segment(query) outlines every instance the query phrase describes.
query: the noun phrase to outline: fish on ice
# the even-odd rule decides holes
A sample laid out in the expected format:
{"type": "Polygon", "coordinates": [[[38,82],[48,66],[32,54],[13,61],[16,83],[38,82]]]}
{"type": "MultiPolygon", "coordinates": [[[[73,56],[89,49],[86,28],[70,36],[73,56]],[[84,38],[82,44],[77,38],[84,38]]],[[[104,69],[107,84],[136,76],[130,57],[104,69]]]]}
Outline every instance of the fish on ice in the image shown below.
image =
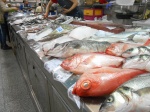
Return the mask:
{"type": "Polygon", "coordinates": [[[99,112],[149,112],[150,110],[150,79],[150,75],[148,72],[147,74],[143,74],[136,77],[128,81],[123,84],[115,91],[107,97],[105,101],[104,101],[100,107],[100,108],[99,112]]]}

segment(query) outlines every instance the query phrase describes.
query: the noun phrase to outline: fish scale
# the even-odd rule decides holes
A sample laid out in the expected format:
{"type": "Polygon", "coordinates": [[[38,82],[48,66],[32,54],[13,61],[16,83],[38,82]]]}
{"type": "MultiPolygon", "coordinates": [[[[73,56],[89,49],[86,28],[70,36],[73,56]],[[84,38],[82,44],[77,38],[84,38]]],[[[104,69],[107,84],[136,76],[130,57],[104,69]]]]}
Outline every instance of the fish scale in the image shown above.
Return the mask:
{"type": "Polygon", "coordinates": [[[145,46],[142,46],[138,47],[129,49],[122,53],[122,57],[126,57],[127,59],[127,57],[139,55],[144,54],[150,54],[150,47],[145,46]]]}
{"type": "Polygon", "coordinates": [[[133,56],[126,58],[126,60],[123,65],[122,68],[123,68],[138,69],[148,71],[150,71],[150,55],[146,54],[142,54],[142,55],[133,56]]]}

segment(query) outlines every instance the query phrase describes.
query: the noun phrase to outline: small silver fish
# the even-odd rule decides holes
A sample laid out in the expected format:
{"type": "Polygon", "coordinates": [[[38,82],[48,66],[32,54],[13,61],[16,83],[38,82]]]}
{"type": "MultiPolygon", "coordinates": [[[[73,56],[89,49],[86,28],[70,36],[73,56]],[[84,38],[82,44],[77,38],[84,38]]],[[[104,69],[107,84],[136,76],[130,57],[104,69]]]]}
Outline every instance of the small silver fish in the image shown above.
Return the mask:
{"type": "Polygon", "coordinates": [[[150,56],[150,47],[142,46],[138,47],[129,49],[122,53],[122,57],[127,57],[125,58],[129,57],[143,54],[149,54],[150,56]]]}
{"type": "Polygon", "coordinates": [[[108,42],[101,42],[86,40],[74,40],[72,41],[67,42],[60,44],[56,44],[53,49],[51,49],[45,54],[47,55],[55,57],[65,58],[75,55],[73,54],[83,53],[98,52],[104,53],[106,49],[110,46],[110,43],[108,42]]]}
{"type": "Polygon", "coordinates": [[[138,69],[143,70],[150,71],[150,55],[144,54],[142,55],[132,56],[128,58],[126,58],[126,60],[123,65],[122,68],[127,68],[138,69]]]}
{"type": "Polygon", "coordinates": [[[139,76],[136,76],[138,77],[132,79],[128,81],[116,90],[116,91],[109,95],[101,106],[99,112],[150,112],[150,80],[150,74],[143,74],[139,76]]]}

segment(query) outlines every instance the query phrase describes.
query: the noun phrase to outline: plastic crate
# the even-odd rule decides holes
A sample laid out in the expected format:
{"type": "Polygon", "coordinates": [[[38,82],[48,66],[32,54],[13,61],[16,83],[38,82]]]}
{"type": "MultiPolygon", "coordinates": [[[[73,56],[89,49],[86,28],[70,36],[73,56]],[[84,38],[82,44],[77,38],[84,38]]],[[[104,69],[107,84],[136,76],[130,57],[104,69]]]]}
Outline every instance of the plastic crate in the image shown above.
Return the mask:
{"type": "Polygon", "coordinates": [[[91,8],[90,9],[88,8],[86,9],[84,9],[84,19],[87,20],[94,20],[94,18],[98,18],[97,19],[102,17],[103,15],[103,9],[99,9],[91,8]]]}
{"type": "Polygon", "coordinates": [[[99,9],[91,8],[88,8],[84,9],[84,16],[102,16],[103,14],[103,9],[99,9]]]}
{"type": "Polygon", "coordinates": [[[84,16],[84,19],[87,20],[94,20],[96,17],[98,19],[102,17],[103,16],[84,16]]]}

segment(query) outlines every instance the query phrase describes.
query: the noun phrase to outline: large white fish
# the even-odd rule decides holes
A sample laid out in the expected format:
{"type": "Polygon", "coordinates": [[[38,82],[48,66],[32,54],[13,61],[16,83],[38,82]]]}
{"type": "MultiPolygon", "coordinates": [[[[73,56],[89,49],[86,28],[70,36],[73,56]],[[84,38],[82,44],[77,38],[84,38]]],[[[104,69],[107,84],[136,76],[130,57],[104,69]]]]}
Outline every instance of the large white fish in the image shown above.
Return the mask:
{"type": "Polygon", "coordinates": [[[75,40],[71,41],[60,44],[55,45],[53,49],[49,50],[47,53],[47,55],[55,57],[66,58],[72,56],[76,54],[83,53],[98,52],[104,53],[107,47],[108,48],[110,45],[110,43],[106,42],[101,42],[86,40],[75,40]]]}

